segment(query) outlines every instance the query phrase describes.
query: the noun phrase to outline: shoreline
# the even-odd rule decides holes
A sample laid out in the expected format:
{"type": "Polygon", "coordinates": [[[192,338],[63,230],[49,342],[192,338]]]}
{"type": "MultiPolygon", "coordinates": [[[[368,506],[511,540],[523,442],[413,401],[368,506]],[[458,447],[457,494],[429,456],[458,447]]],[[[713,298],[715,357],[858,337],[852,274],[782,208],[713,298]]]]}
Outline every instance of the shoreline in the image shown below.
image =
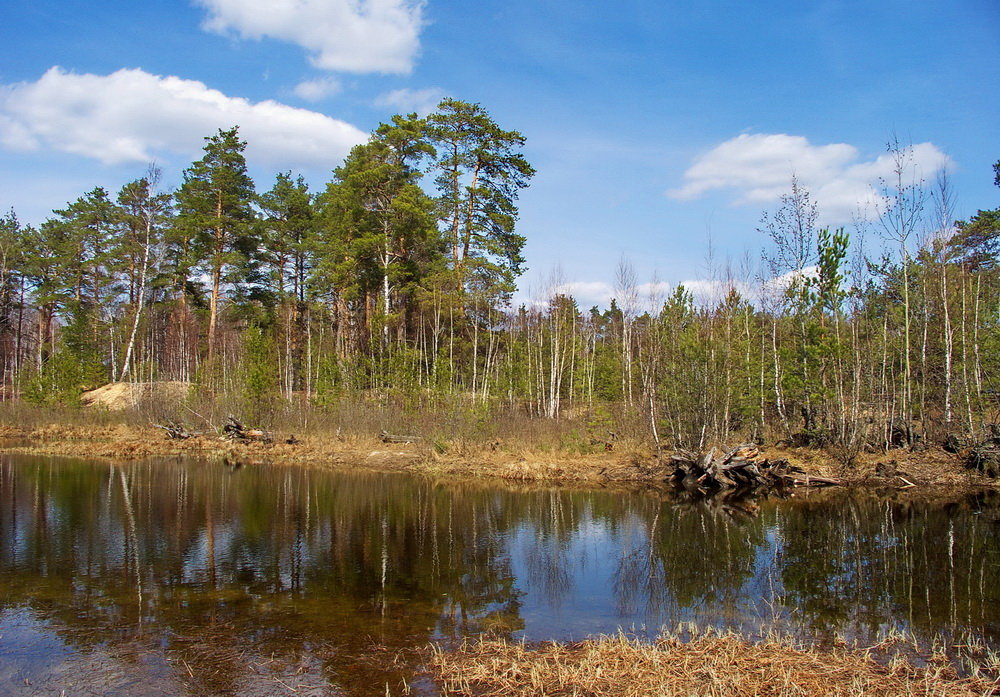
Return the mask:
{"type": "MultiPolygon", "coordinates": [[[[185,457],[221,459],[230,463],[396,472],[465,478],[572,484],[665,484],[672,468],[650,454],[629,452],[586,455],[507,448],[465,448],[465,452],[439,453],[428,443],[383,443],[377,438],[314,435],[296,436],[293,444],[284,441],[290,436],[283,434],[272,443],[237,442],[214,436],[199,435],[185,440],[167,439],[162,430],[149,426],[116,425],[96,426],[77,426],[54,423],[34,428],[0,424],[0,452],[32,455],[82,457],[127,461],[156,457],[185,457]]],[[[763,449],[766,457],[787,459],[811,476],[838,478],[845,486],[907,490],[948,487],[958,489],[1000,489],[1000,479],[993,479],[966,467],[959,456],[934,447],[918,452],[903,448],[882,453],[866,453],[847,468],[824,451],[808,448],[771,448],[763,449]]]]}

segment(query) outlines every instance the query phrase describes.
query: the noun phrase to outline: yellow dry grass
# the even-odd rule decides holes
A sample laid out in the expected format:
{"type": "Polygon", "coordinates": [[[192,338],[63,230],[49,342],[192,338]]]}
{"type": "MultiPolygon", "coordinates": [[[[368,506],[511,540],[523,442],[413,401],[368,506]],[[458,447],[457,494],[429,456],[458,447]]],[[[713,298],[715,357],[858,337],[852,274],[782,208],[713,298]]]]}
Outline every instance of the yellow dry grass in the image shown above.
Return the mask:
{"type": "MultiPolygon", "coordinates": [[[[157,456],[225,457],[239,462],[317,467],[343,467],[418,472],[437,476],[498,479],[516,482],[561,482],[587,485],[665,483],[673,469],[669,461],[643,450],[635,440],[617,440],[612,451],[585,452],[539,447],[540,441],[512,432],[510,439],[483,441],[458,438],[443,445],[428,435],[416,443],[382,443],[377,429],[341,428],[336,418],[320,419],[318,410],[307,423],[265,425],[275,434],[275,444],[233,443],[220,438],[216,428],[223,420],[216,414],[213,422],[186,406],[172,417],[153,408],[187,392],[187,383],[159,383],[148,395],[142,386],[111,384],[86,395],[84,399],[110,407],[138,398],[143,409],[62,409],[33,408],[23,404],[0,405],[0,450],[43,455],[93,456],[120,459],[136,459],[157,456]],[[203,435],[183,441],[168,440],[163,431],[139,423],[164,423],[173,417],[203,435]],[[284,443],[295,433],[293,445],[284,443]]],[[[831,476],[845,483],[879,487],[906,488],[910,485],[944,485],[955,491],[968,487],[1000,487],[1000,481],[966,469],[958,457],[935,448],[921,453],[895,452],[868,456],[846,471],[821,451],[805,449],[772,449],[763,453],[769,459],[786,458],[812,475],[831,476]]]]}
{"type": "Polygon", "coordinates": [[[869,650],[838,648],[830,650],[797,647],[789,640],[772,638],[755,644],[735,634],[706,633],[685,641],[667,635],[650,644],[624,636],[602,637],[572,644],[549,643],[536,646],[488,639],[465,643],[455,651],[435,650],[430,666],[444,694],[519,697],[535,696],[672,697],[843,697],[865,695],[884,697],[968,697],[1000,694],[995,656],[987,672],[979,671],[971,677],[959,677],[951,663],[939,656],[920,668],[898,654],[885,662],[877,661],[869,650]]]}

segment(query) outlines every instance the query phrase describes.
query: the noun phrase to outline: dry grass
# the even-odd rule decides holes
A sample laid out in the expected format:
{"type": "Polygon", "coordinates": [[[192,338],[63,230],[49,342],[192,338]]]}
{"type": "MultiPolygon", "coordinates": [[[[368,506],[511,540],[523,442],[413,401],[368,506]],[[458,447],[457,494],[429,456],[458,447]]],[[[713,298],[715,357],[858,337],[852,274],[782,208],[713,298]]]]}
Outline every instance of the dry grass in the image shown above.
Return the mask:
{"type": "MultiPolygon", "coordinates": [[[[217,456],[247,462],[418,471],[439,475],[496,478],[514,481],[617,482],[663,482],[670,473],[665,461],[658,462],[642,430],[620,412],[570,414],[559,420],[540,418],[509,404],[482,405],[456,395],[415,397],[354,395],[317,407],[304,402],[282,402],[256,421],[235,410],[244,423],[273,431],[278,441],[274,446],[242,445],[221,442],[217,435],[234,403],[218,396],[179,399],[180,386],[172,399],[165,390],[150,392],[125,409],[36,407],[20,402],[0,403],[0,449],[34,453],[131,459],[172,455],[217,456]],[[168,441],[148,424],[177,421],[206,435],[186,442],[168,441]],[[377,437],[381,431],[420,437],[416,444],[384,445],[377,437]],[[291,447],[282,443],[293,434],[299,443],[291,447]]],[[[879,487],[938,484],[951,487],[1000,486],[1000,482],[966,469],[957,457],[936,449],[918,453],[900,451],[872,456],[849,470],[841,469],[829,454],[813,449],[770,449],[763,454],[769,458],[786,458],[813,474],[879,487]]]]}
{"type": "Polygon", "coordinates": [[[839,648],[828,650],[800,647],[786,639],[772,637],[756,644],[736,635],[708,632],[686,641],[666,635],[650,645],[622,635],[604,637],[571,644],[547,643],[536,646],[486,639],[466,643],[454,651],[435,650],[430,665],[445,694],[489,696],[538,696],[677,697],[811,697],[875,695],[881,697],[926,696],[968,697],[1000,694],[1000,683],[996,680],[997,658],[989,657],[990,665],[968,677],[960,677],[949,661],[937,655],[920,668],[898,654],[885,661],[876,660],[874,650],[839,648]]]}

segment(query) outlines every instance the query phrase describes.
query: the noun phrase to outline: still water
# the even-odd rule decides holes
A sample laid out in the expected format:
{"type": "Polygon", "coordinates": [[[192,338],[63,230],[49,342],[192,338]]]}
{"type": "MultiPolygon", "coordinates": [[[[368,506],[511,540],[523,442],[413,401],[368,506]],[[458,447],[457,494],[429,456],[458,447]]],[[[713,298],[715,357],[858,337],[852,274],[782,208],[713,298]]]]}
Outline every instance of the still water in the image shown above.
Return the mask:
{"type": "Polygon", "coordinates": [[[664,490],[629,491],[445,482],[412,476],[261,467],[229,469],[221,464],[172,460],[115,465],[74,460],[0,456],[0,694],[151,695],[376,695],[433,692],[420,670],[427,646],[487,632],[517,638],[570,640],[623,629],[646,637],[688,622],[756,634],[774,628],[824,643],[840,637],[871,643],[891,629],[907,631],[923,643],[980,641],[1000,647],[1000,497],[993,492],[947,498],[834,491],[755,501],[696,500],[664,490]]]}

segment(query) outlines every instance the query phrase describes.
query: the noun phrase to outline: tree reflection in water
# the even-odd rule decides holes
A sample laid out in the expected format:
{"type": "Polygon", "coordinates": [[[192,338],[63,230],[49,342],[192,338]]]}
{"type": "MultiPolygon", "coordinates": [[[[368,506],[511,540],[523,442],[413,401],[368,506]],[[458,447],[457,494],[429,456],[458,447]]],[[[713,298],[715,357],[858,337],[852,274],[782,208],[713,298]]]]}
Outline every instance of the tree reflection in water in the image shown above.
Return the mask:
{"type": "MultiPolygon", "coordinates": [[[[190,694],[256,694],[273,684],[292,686],[302,694],[386,694],[418,674],[421,652],[430,641],[453,641],[482,632],[533,638],[577,638],[586,633],[647,626],[649,632],[687,620],[750,631],[775,624],[808,637],[852,636],[868,639],[890,626],[903,628],[927,643],[936,635],[971,632],[996,645],[1000,636],[996,496],[984,494],[939,502],[844,492],[754,503],[725,498],[702,499],[660,490],[637,492],[443,482],[404,476],[247,467],[235,472],[213,463],[151,462],[118,465],[6,457],[0,463],[0,630],[6,638],[30,616],[31,631],[56,637],[65,650],[60,667],[100,658],[108,675],[129,665],[161,686],[186,685],[190,694]]],[[[41,676],[56,659],[20,652],[16,672],[11,659],[0,658],[0,676],[41,676]]],[[[106,694],[128,694],[127,688],[104,685],[106,694]]],[[[13,656],[8,647],[0,637],[0,656],[13,656]]]]}

